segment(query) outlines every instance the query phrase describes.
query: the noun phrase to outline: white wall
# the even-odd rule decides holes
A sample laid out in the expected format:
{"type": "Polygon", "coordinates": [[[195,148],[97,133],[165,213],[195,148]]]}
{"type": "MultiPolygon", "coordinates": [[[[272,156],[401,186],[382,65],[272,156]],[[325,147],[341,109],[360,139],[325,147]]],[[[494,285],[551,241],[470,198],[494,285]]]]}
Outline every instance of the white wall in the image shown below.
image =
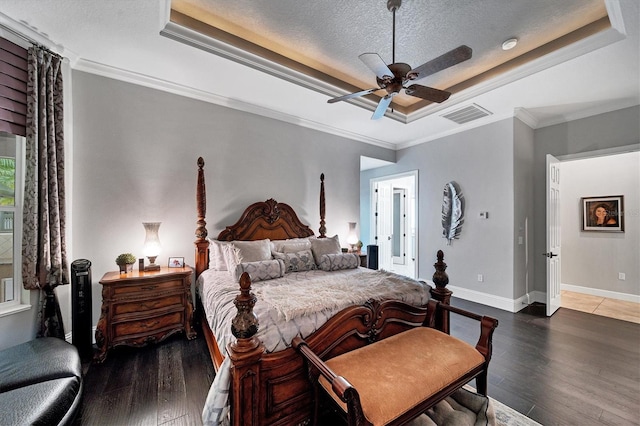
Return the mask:
{"type": "Polygon", "coordinates": [[[640,296],[640,215],[640,152],[635,152],[570,161],[561,162],[562,185],[561,190],[562,284],[601,290],[630,295],[640,296]],[[625,233],[581,231],[581,197],[624,195],[625,233]],[[623,272],[627,278],[623,281],[618,279],[618,272],[623,272]]]}

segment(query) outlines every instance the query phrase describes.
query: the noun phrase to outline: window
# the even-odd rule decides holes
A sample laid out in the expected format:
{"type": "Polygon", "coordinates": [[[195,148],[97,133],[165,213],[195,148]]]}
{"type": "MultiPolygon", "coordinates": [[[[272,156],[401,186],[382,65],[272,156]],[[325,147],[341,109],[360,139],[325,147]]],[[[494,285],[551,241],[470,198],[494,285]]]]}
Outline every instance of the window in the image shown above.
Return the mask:
{"type": "Polygon", "coordinates": [[[21,249],[22,187],[23,177],[22,173],[24,161],[23,156],[23,150],[24,138],[6,133],[0,131],[0,316],[9,313],[29,308],[23,304],[27,302],[28,292],[22,292],[21,269],[21,249]]]}

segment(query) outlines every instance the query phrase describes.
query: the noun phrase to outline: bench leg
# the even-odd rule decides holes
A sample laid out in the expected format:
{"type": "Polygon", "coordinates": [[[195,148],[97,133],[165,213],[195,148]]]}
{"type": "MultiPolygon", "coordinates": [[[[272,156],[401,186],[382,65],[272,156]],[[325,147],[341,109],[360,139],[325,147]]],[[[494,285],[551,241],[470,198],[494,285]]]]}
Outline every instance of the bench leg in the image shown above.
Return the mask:
{"type": "Polygon", "coordinates": [[[486,370],[476,377],[476,388],[478,393],[482,395],[487,396],[487,370],[486,370]]]}

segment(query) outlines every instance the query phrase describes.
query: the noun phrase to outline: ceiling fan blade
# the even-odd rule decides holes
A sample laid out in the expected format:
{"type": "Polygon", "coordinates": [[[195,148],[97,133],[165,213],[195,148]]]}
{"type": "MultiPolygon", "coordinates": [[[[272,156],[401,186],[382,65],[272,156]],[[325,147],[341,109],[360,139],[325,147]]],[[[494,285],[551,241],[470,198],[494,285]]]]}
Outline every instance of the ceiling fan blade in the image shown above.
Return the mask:
{"type": "Polygon", "coordinates": [[[467,60],[472,57],[472,49],[466,45],[462,45],[424,64],[414,69],[407,73],[406,80],[414,80],[422,78],[467,60]]]}
{"type": "Polygon", "coordinates": [[[383,80],[386,78],[393,78],[394,75],[387,65],[377,53],[364,53],[359,55],[359,59],[369,68],[375,73],[377,77],[383,80]]]}
{"type": "Polygon", "coordinates": [[[451,93],[449,92],[433,88],[416,84],[414,84],[404,89],[405,93],[409,95],[427,100],[434,102],[440,103],[446,100],[450,97],[451,93]]]}
{"type": "Polygon", "coordinates": [[[369,89],[358,92],[353,93],[338,97],[330,99],[326,102],[330,103],[333,103],[350,99],[366,95],[374,92],[378,90],[380,90],[380,88],[372,88],[370,89],[369,89]]]}
{"type": "Polygon", "coordinates": [[[392,94],[387,95],[381,99],[375,111],[371,118],[372,120],[376,120],[382,117],[385,113],[388,107],[392,100],[393,96],[392,94]]]}

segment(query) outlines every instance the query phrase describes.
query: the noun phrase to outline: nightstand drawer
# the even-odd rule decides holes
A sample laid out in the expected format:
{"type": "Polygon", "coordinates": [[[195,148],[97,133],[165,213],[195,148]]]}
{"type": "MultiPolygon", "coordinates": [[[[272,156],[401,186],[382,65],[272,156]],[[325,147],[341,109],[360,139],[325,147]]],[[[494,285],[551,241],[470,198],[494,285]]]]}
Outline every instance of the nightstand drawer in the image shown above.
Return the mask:
{"type": "Polygon", "coordinates": [[[143,313],[152,310],[166,307],[174,305],[181,306],[184,304],[182,294],[173,294],[175,295],[170,295],[159,298],[136,301],[121,303],[113,303],[113,313],[114,317],[118,315],[132,313],[143,313]]]}
{"type": "Polygon", "coordinates": [[[101,315],[97,325],[95,334],[98,351],[94,357],[97,362],[104,361],[108,350],[115,346],[125,345],[137,347],[159,342],[176,333],[183,332],[188,339],[196,338],[196,333],[193,327],[193,309],[191,289],[191,282],[193,271],[189,266],[175,268],[163,267],[157,271],[134,271],[126,274],[114,271],[106,273],[100,281],[102,288],[102,302],[101,315]]]}
{"type": "Polygon", "coordinates": [[[131,296],[138,292],[142,296],[146,297],[153,292],[175,289],[183,289],[183,280],[175,279],[162,282],[155,282],[143,283],[132,285],[128,285],[126,284],[113,286],[113,292],[114,296],[126,295],[131,296]]]}
{"type": "Polygon", "coordinates": [[[155,331],[175,326],[180,326],[184,320],[182,311],[167,314],[156,317],[142,319],[113,324],[113,330],[114,336],[120,336],[129,337],[138,334],[149,334],[155,331]]]}

